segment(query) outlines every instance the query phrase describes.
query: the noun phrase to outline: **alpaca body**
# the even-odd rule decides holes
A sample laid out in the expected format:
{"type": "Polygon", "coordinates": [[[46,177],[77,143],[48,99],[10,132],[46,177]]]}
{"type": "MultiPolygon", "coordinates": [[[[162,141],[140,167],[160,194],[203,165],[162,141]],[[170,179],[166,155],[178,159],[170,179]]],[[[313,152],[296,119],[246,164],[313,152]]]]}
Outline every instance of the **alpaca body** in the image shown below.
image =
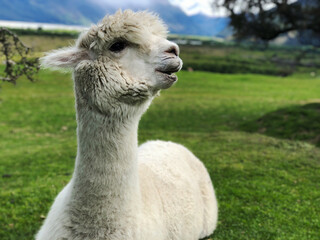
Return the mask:
{"type": "MultiPolygon", "coordinates": [[[[135,208],[141,210],[138,212],[135,210],[132,215],[126,212],[119,216],[115,209],[114,214],[117,214],[117,216],[120,222],[112,224],[118,226],[124,225],[123,229],[112,237],[107,237],[109,233],[109,222],[90,220],[95,226],[88,225],[84,235],[83,230],[77,230],[78,225],[73,226],[70,220],[70,214],[72,214],[67,207],[71,200],[69,192],[72,192],[73,184],[73,180],[63,189],[57,197],[44,226],[38,235],[37,240],[77,239],[122,240],[122,239],[135,240],[178,240],[182,239],[189,240],[197,240],[209,235],[213,232],[217,222],[217,204],[209,175],[201,162],[188,150],[182,146],[171,142],[155,141],[151,141],[146,143],[139,147],[138,156],[139,160],[138,165],[140,189],[140,201],[136,203],[135,208]],[[76,239],[73,233],[78,232],[82,232],[76,239]],[[128,226],[134,226],[134,229],[128,230],[128,226]]],[[[101,206],[97,206],[96,202],[89,208],[91,212],[98,212],[101,206]]],[[[88,223],[90,217],[84,212],[84,217],[88,223]]],[[[98,215],[94,217],[103,219],[105,217],[98,215]]]]}
{"type": "MultiPolygon", "coordinates": [[[[137,134],[139,117],[126,116],[122,120],[114,116],[110,122],[102,116],[98,117],[81,108],[77,99],[78,140],[79,144],[74,173],[72,179],[57,197],[36,239],[41,240],[56,240],[60,239],[77,240],[124,240],[175,240],[184,239],[196,240],[209,235],[213,232],[217,222],[217,203],[210,178],[204,166],[189,150],[182,146],[171,142],[155,141],[147,142],[138,148],[137,141],[137,134]],[[90,130],[86,129],[89,124],[91,126],[90,130]]],[[[133,115],[142,115],[137,110],[133,115]]]]}
{"type": "Polygon", "coordinates": [[[143,214],[141,226],[147,226],[142,230],[143,236],[141,239],[179,240],[177,239],[196,240],[208,236],[212,233],[216,226],[217,220],[217,203],[211,181],[207,171],[201,162],[186,148],[176,143],[159,141],[152,141],[144,144],[139,148],[139,173],[143,206],[142,208],[143,214]]]}
{"type": "Polygon", "coordinates": [[[209,175],[204,166],[192,153],[183,146],[169,142],[157,141],[147,142],[138,148],[138,125],[141,117],[160,90],[168,88],[178,80],[173,73],[179,71],[182,66],[178,46],[166,39],[167,31],[165,25],[155,15],[145,12],[119,11],[113,16],[106,17],[97,26],[93,26],[79,37],[75,47],[55,51],[41,59],[42,65],[55,68],[60,67],[73,68],[73,74],[77,119],[77,136],[78,146],[74,172],[70,182],[57,197],[42,227],[37,235],[36,240],[196,240],[209,235],[214,231],[217,221],[217,204],[213,187],[209,175]]]}

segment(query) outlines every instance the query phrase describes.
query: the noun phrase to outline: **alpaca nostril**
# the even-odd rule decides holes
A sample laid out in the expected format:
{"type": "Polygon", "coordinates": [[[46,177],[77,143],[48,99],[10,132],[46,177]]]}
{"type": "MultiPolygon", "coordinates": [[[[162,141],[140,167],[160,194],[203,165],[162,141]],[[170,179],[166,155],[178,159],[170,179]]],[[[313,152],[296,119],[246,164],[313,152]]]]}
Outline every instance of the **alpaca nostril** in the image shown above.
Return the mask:
{"type": "Polygon", "coordinates": [[[165,51],[166,53],[173,54],[176,56],[178,56],[179,52],[178,54],[178,50],[176,46],[172,46],[167,50],[165,51]]]}

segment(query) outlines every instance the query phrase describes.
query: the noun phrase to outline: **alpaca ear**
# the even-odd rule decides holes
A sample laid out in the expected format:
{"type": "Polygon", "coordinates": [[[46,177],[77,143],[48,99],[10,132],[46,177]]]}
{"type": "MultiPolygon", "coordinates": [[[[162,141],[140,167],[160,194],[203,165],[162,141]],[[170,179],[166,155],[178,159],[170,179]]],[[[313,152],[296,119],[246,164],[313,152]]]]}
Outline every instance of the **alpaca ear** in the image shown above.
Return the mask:
{"type": "Polygon", "coordinates": [[[42,67],[47,68],[55,68],[53,69],[62,68],[73,68],[80,62],[84,60],[90,60],[90,58],[89,53],[87,49],[80,49],[76,47],[71,47],[69,48],[65,48],[52,51],[48,53],[44,57],[40,58],[40,62],[42,67]]]}

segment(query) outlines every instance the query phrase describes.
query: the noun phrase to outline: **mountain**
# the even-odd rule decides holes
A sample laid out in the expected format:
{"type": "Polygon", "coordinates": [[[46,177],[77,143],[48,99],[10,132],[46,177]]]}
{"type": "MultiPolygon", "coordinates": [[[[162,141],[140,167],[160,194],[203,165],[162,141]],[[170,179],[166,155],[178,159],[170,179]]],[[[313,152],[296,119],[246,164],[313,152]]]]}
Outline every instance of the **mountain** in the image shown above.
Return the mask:
{"type": "MultiPolygon", "coordinates": [[[[52,1],[34,0],[0,0],[0,20],[24,21],[78,25],[89,25],[98,21],[106,14],[112,14],[120,7],[114,3],[103,3],[102,1],[92,0],[56,0],[52,1]]],[[[139,5],[132,3],[122,4],[122,9],[129,8],[136,11],[139,10],[148,10],[158,13],[168,26],[171,33],[190,35],[215,36],[224,30],[227,26],[229,22],[228,18],[217,18],[199,14],[191,16],[186,15],[179,7],[173,6],[166,0],[154,0],[149,2],[146,6],[139,5]]]]}
{"type": "Polygon", "coordinates": [[[94,21],[98,21],[105,11],[87,0],[82,1],[72,0],[56,0],[52,1],[32,0],[0,0],[0,19],[3,20],[22,21],[67,24],[76,25],[74,24],[87,25],[94,21]]]}

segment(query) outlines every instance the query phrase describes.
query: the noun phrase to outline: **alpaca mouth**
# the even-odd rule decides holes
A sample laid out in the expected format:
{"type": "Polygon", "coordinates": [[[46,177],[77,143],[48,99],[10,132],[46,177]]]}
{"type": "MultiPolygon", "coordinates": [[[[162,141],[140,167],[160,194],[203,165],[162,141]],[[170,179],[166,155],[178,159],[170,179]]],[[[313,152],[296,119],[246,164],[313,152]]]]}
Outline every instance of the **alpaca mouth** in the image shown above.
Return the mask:
{"type": "Polygon", "coordinates": [[[177,77],[174,73],[179,71],[179,69],[175,69],[165,70],[156,69],[156,71],[162,74],[166,77],[166,79],[173,81],[176,81],[177,79],[177,77]]]}
{"type": "Polygon", "coordinates": [[[172,72],[167,72],[157,71],[162,74],[166,77],[166,78],[170,80],[175,81],[177,80],[177,76],[172,72]]]}

